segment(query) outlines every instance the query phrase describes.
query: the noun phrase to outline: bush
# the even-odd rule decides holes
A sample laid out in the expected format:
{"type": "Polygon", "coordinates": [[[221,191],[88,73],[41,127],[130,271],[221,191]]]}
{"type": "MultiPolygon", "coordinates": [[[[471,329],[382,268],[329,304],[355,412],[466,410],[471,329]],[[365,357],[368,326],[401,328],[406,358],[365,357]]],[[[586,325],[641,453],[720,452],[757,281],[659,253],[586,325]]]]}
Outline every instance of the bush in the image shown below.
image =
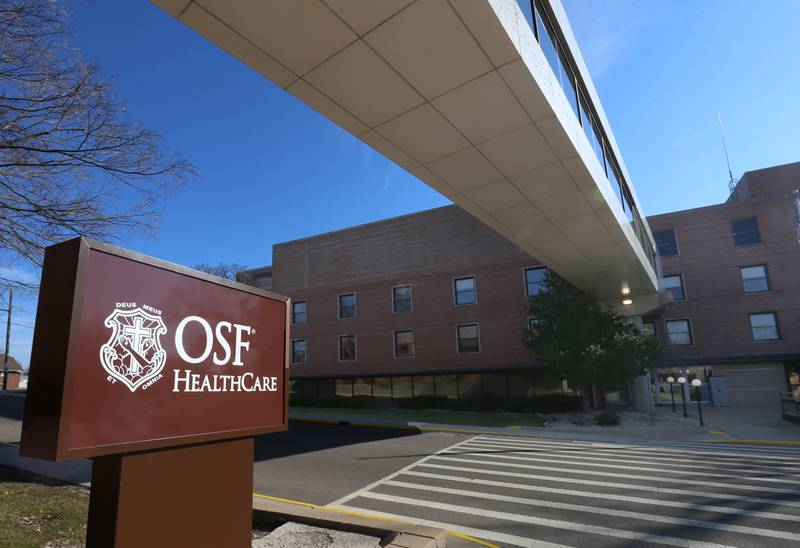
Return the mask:
{"type": "Polygon", "coordinates": [[[582,397],[576,396],[554,394],[532,397],[517,397],[505,398],[491,394],[484,394],[473,398],[449,399],[444,396],[421,396],[414,398],[391,399],[387,398],[373,398],[369,396],[341,397],[332,396],[317,398],[294,395],[290,396],[290,405],[297,407],[339,408],[346,409],[381,409],[392,408],[415,409],[444,409],[457,411],[494,412],[500,410],[508,412],[546,413],[565,412],[580,412],[582,408],[582,397]]]}
{"type": "Polygon", "coordinates": [[[545,413],[580,412],[583,410],[583,398],[580,396],[576,396],[561,394],[549,394],[527,399],[527,410],[532,412],[545,413]]]}
{"type": "Polygon", "coordinates": [[[412,398],[404,398],[399,400],[399,408],[412,409],[448,409],[448,399],[444,396],[419,396],[412,398]]]}
{"type": "Polygon", "coordinates": [[[615,426],[620,424],[621,420],[620,416],[616,413],[611,411],[604,411],[599,413],[595,418],[597,424],[603,426],[615,426]]]}

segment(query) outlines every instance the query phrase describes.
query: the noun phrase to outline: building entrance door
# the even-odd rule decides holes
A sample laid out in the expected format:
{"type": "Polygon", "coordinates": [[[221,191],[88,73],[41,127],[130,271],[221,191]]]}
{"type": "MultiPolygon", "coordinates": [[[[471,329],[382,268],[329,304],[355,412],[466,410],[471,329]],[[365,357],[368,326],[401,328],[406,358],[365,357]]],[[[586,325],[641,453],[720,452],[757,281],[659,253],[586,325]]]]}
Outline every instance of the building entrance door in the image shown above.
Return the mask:
{"type": "Polygon", "coordinates": [[[711,399],[714,406],[729,406],[728,393],[728,389],[727,378],[724,376],[710,376],[709,381],[711,395],[711,399]]]}

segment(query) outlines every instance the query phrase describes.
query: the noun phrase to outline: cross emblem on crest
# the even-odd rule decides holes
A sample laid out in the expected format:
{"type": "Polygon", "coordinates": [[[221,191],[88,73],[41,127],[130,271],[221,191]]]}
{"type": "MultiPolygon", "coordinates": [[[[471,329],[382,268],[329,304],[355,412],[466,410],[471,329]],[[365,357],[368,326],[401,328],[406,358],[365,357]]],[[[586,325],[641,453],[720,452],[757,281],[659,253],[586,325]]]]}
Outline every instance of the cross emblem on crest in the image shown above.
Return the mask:
{"type": "Polygon", "coordinates": [[[165,364],[166,355],[160,343],[160,336],[166,333],[167,329],[161,317],[145,312],[141,307],[129,310],[115,309],[104,321],[105,326],[112,329],[111,338],[100,348],[100,361],[112,381],[119,380],[133,392],[143,384],[159,375],[165,364]]]}

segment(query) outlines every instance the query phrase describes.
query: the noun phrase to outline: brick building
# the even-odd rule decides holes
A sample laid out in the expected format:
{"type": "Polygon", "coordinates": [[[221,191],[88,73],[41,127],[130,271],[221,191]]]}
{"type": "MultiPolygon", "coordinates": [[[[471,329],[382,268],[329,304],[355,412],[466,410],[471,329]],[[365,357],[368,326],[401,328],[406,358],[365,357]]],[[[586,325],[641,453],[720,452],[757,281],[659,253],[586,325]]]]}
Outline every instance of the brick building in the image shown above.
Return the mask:
{"type": "Polygon", "coordinates": [[[272,289],[292,297],[292,376],[296,390],[305,396],[366,395],[395,398],[428,395],[465,396],[488,392],[501,396],[529,396],[562,390],[535,374],[535,359],[521,342],[527,319],[524,303],[526,272],[534,291],[545,267],[455,205],[435,209],[277,245],[273,247],[272,289]]]}
{"type": "MultiPolygon", "coordinates": [[[[260,285],[292,297],[292,377],[296,393],[308,397],[368,395],[395,398],[437,394],[453,398],[488,393],[510,397],[560,393],[566,388],[540,375],[541,366],[521,341],[528,322],[523,298],[537,287],[545,267],[456,206],[449,206],[274,245],[272,266],[245,272],[260,285]]],[[[644,318],[644,323],[663,343],[654,384],[662,403],[668,401],[667,375],[685,374],[690,378],[725,377],[726,386],[720,386],[717,401],[728,399],[731,404],[776,403],[778,394],[800,384],[800,248],[793,191],[800,186],[800,162],[746,173],[726,203],[649,217],[661,253],[663,289],[671,291],[675,301],[654,317],[644,318]]]]}
{"type": "MultiPolygon", "coordinates": [[[[22,379],[23,369],[21,365],[13,356],[9,355],[8,358],[8,371],[6,383],[6,389],[11,390],[19,388],[22,379]]],[[[0,354],[0,371],[2,371],[5,357],[5,354],[0,354]]]]}
{"type": "Polygon", "coordinates": [[[662,402],[669,398],[669,387],[663,383],[668,375],[679,370],[706,381],[709,376],[725,377],[723,389],[732,404],[764,403],[776,405],[778,391],[800,390],[800,335],[797,328],[800,324],[800,244],[794,191],[800,187],[800,162],[745,173],[726,203],[649,217],[648,221],[658,244],[661,259],[663,288],[672,291],[674,301],[659,318],[645,318],[649,328],[655,330],[664,348],[659,358],[658,389],[662,402]]]}

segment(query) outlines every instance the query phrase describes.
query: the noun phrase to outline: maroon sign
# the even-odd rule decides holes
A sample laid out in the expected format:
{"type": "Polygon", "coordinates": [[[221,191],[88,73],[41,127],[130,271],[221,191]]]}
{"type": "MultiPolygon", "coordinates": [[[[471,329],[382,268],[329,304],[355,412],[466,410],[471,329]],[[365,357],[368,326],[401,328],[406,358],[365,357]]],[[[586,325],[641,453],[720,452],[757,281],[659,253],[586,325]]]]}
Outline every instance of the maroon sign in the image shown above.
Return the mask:
{"type": "Polygon", "coordinates": [[[54,460],[91,457],[257,435],[286,429],[288,390],[288,299],[280,296],[91,240],[77,239],[47,248],[40,292],[20,454],[54,460]]]}

